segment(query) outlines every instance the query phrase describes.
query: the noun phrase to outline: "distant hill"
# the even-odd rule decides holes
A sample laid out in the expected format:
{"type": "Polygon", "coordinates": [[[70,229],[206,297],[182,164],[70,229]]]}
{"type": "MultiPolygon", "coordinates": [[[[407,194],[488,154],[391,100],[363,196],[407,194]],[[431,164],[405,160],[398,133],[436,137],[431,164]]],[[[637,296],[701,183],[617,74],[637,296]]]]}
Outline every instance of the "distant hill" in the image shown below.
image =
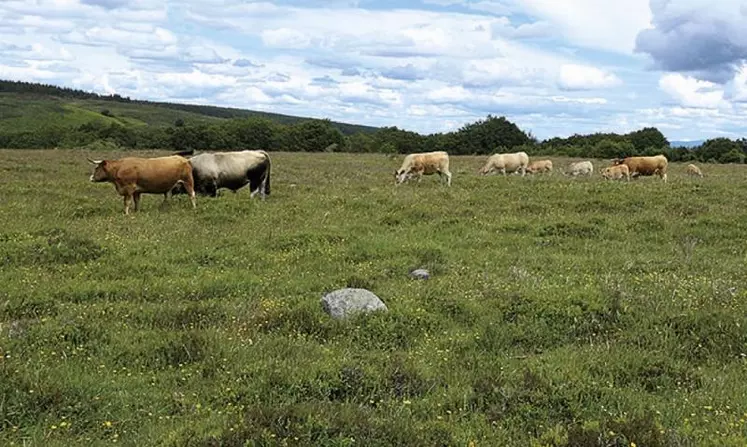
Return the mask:
{"type": "MultiPolygon", "coordinates": [[[[301,117],[234,108],[136,100],[118,95],[104,95],[51,85],[25,82],[0,80],[0,132],[12,132],[35,131],[53,127],[74,127],[93,121],[122,124],[127,127],[148,126],[172,126],[179,120],[186,125],[204,123],[213,123],[231,118],[262,117],[281,124],[292,124],[311,119],[301,117]]],[[[375,127],[337,122],[331,123],[346,135],[361,133],[373,133],[379,129],[375,127]]]]}
{"type": "Polygon", "coordinates": [[[673,147],[682,147],[691,148],[701,146],[704,142],[706,140],[693,140],[689,141],[674,141],[670,142],[670,146],[673,147]]]}

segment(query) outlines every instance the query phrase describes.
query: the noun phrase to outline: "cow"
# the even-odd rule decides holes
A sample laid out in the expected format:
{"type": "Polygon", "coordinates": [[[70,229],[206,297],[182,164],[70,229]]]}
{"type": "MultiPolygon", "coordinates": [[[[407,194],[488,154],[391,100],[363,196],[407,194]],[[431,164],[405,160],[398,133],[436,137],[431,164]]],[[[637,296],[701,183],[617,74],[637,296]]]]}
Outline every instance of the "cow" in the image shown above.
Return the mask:
{"type": "Polygon", "coordinates": [[[449,157],[447,153],[443,151],[437,151],[435,152],[408,154],[405,158],[400,168],[394,172],[395,180],[395,185],[398,185],[417,175],[419,183],[423,175],[431,175],[437,173],[443,181],[445,175],[448,186],[451,186],[452,175],[449,170],[449,157]]]}
{"type": "Polygon", "coordinates": [[[589,161],[579,161],[571,164],[566,172],[563,173],[566,175],[570,175],[574,177],[581,175],[588,175],[590,178],[593,174],[593,164],[589,161]]]}
{"type": "Polygon", "coordinates": [[[613,165],[627,165],[629,169],[631,177],[658,175],[666,184],[667,180],[667,173],[668,159],[663,155],[658,155],[654,156],[643,156],[629,157],[613,160],[613,165]]]}
{"type": "MultiPolygon", "coordinates": [[[[231,189],[234,193],[248,184],[250,188],[250,197],[254,197],[258,192],[263,200],[270,195],[270,185],[271,161],[268,153],[261,150],[243,150],[245,151],[202,153],[188,159],[192,167],[195,185],[195,189],[198,194],[217,198],[218,192],[221,188],[231,189]]],[[[184,193],[183,189],[178,185],[174,193],[184,193]]]]}
{"type": "Polygon", "coordinates": [[[525,176],[529,162],[528,155],[524,152],[517,152],[515,153],[510,153],[494,154],[490,156],[484,166],[480,169],[479,173],[482,175],[486,175],[494,171],[501,172],[504,176],[508,173],[520,173],[523,178],[525,176]]]}
{"type": "Polygon", "coordinates": [[[186,158],[177,155],[163,157],[149,158],[128,157],[116,160],[94,160],[88,159],[88,161],[96,166],[93,173],[90,177],[90,181],[98,183],[105,182],[113,183],[117,191],[124,199],[124,214],[129,214],[130,204],[134,201],[134,211],[138,210],[141,194],[164,194],[164,205],[168,199],[169,194],[176,185],[182,185],[189,195],[193,208],[196,207],[192,166],[186,158]]]}
{"type": "Polygon", "coordinates": [[[615,180],[625,178],[630,182],[630,173],[628,167],[625,165],[614,165],[606,168],[602,170],[601,174],[603,178],[615,180]]]}
{"type": "Polygon", "coordinates": [[[540,161],[535,161],[529,164],[526,170],[529,174],[541,173],[545,173],[552,174],[553,169],[553,165],[551,160],[538,160],[540,161]]]}
{"type": "Polygon", "coordinates": [[[686,173],[691,176],[697,176],[702,178],[703,174],[699,167],[693,164],[689,164],[686,168],[686,173]]]}

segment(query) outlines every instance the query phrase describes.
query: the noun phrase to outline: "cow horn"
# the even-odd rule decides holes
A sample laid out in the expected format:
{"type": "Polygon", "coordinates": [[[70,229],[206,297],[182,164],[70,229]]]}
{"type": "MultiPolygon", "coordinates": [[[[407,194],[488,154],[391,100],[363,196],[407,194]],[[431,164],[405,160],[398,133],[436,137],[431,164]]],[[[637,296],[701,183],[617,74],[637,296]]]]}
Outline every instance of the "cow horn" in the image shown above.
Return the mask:
{"type": "Polygon", "coordinates": [[[89,158],[87,158],[88,161],[93,164],[96,165],[100,164],[103,160],[93,160],[89,158]]]}

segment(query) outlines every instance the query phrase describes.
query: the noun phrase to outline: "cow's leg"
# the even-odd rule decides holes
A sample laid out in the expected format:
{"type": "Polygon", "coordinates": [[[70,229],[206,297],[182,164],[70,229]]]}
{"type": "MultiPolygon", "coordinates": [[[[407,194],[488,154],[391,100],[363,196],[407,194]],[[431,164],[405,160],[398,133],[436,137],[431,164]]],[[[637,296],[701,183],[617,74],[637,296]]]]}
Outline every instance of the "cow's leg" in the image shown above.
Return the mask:
{"type": "Polygon", "coordinates": [[[447,183],[447,184],[450,188],[451,184],[452,174],[448,171],[445,171],[444,173],[446,177],[447,183]]]}
{"type": "Polygon", "coordinates": [[[206,193],[210,196],[214,198],[218,196],[218,190],[217,185],[214,183],[216,182],[212,182],[206,185],[206,193]]]}
{"type": "Polygon", "coordinates": [[[134,192],[132,196],[133,196],[134,207],[134,211],[138,211],[139,207],[141,193],[139,192],[134,192]]]}
{"type": "MultiPolygon", "coordinates": [[[[169,192],[168,190],[165,194],[164,192],[164,199],[161,204],[160,207],[162,210],[165,206],[166,207],[169,197],[169,192]]],[[[181,186],[181,183],[180,184],[181,186]]]]}
{"type": "Polygon", "coordinates": [[[525,177],[526,173],[526,167],[522,166],[523,167],[520,167],[521,172],[521,176],[524,177],[525,177]]]}
{"type": "Polygon", "coordinates": [[[125,193],[123,199],[124,203],[124,207],[125,215],[129,215],[129,211],[131,199],[131,197],[129,193],[125,193]]]}
{"type": "Polygon", "coordinates": [[[192,176],[188,176],[186,180],[182,181],[185,189],[189,195],[193,208],[193,209],[196,208],[196,203],[194,183],[192,176]]]}

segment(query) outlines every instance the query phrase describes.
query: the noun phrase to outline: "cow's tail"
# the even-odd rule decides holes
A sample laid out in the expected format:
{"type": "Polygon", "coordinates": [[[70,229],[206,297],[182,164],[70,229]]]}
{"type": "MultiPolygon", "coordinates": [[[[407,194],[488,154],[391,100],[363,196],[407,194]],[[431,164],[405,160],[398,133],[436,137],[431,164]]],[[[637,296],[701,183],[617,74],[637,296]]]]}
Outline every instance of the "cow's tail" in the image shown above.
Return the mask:
{"type": "Polygon", "coordinates": [[[264,195],[269,196],[271,189],[271,160],[269,154],[264,152],[267,158],[266,167],[266,171],[264,181],[263,180],[264,195]]]}
{"type": "Polygon", "coordinates": [[[247,174],[250,184],[250,189],[253,195],[259,192],[263,198],[270,195],[271,160],[269,154],[264,151],[260,151],[265,158],[262,162],[250,169],[247,174]]]}

